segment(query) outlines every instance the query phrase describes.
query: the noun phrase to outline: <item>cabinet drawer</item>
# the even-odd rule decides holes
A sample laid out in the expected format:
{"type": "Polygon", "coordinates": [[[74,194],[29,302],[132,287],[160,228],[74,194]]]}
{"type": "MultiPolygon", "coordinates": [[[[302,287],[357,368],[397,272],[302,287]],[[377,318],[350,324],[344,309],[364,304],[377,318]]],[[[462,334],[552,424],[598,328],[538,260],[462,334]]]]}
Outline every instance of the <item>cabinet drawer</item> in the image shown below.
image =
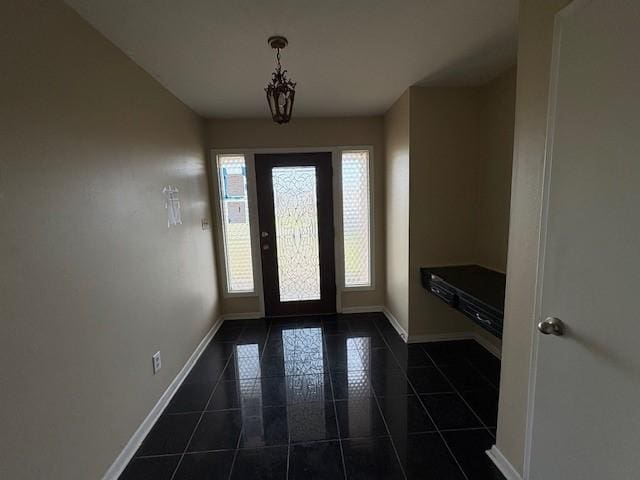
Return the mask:
{"type": "Polygon", "coordinates": [[[432,293],[450,305],[453,306],[457,305],[458,297],[455,291],[444,284],[436,277],[432,277],[428,285],[427,289],[432,293]]]}
{"type": "Polygon", "coordinates": [[[491,331],[501,337],[502,327],[502,319],[491,312],[483,308],[471,300],[462,297],[459,298],[458,309],[468,317],[481,326],[491,331]]]}

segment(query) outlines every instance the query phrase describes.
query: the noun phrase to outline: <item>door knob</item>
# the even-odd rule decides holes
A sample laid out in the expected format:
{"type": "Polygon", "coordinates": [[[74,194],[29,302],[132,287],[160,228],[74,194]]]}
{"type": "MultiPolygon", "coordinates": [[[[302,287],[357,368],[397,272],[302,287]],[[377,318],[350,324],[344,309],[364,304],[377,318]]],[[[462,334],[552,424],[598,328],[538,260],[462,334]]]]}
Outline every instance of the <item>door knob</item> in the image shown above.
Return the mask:
{"type": "Polygon", "coordinates": [[[562,336],[564,333],[564,326],[563,322],[559,319],[554,317],[548,317],[543,321],[538,324],[538,330],[543,334],[548,335],[550,334],[558,336],[562,336]]]}

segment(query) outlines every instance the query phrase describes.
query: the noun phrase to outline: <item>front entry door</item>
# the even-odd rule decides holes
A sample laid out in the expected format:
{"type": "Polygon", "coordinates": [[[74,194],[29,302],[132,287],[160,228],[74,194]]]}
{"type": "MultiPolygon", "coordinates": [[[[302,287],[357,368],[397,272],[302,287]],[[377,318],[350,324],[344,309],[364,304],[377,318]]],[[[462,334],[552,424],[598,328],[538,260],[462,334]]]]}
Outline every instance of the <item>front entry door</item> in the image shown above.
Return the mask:
{"type": "Polygon", "coordinates": [[[335,267],[333,217],[331,152],[323,153],[283,154],[256,154],[255,156],[263,279],[266,316],[274,316],[325,313],[334,313],[336,309],[335,267]]]}
{"type": "Polygon", "coordinates": [[[533,428],[529,480],[628,480],[640,478],[640,320],[638,299],[640,290],[640,54],[640,2],[636,0],[578,0],[562,12],[557,22],[555,59],[547,151],[544,254],[541,258],[541,289],[536,378],[532,422],[533,428]]]}

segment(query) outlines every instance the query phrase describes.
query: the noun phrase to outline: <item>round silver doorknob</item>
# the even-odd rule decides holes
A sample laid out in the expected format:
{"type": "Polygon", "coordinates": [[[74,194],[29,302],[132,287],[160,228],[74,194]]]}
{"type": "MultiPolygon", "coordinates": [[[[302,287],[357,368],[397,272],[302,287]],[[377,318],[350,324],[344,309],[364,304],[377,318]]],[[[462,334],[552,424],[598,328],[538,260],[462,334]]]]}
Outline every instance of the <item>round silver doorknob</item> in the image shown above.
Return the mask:
{"type": "Polygon", "coordinates": [[[558,336],[562,336],[564,333],[564,326],[563,322],[559,319],[554,317],[548,317],[543,321],[538,324],[538,330],[543,334],[548,335],[550,334],[558,336]]]}

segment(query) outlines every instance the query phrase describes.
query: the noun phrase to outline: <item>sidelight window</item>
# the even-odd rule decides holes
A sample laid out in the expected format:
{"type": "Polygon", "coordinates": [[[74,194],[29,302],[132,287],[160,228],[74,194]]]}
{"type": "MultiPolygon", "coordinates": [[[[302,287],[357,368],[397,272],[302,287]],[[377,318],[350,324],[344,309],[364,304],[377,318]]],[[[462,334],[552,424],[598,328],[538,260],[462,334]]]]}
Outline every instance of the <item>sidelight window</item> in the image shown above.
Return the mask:
{"type": "Polygon", "coordinates": [[[344,240],[344,281],[345,287],[367,287],[372,285],[371,250],[370,170],[368,150],[358,150],[356,151],[343,151],[341,160],[342,166],[342,217],[344,240]]]}
{"type": "Polygon", "coordinates": [[[235,155],[217,155],[217,162],[222,229],[226,278],[226,288],[228,293],[254,292],[253,272],[247,188],[246,164],[244,155],[233,154],[235,155]]]}

